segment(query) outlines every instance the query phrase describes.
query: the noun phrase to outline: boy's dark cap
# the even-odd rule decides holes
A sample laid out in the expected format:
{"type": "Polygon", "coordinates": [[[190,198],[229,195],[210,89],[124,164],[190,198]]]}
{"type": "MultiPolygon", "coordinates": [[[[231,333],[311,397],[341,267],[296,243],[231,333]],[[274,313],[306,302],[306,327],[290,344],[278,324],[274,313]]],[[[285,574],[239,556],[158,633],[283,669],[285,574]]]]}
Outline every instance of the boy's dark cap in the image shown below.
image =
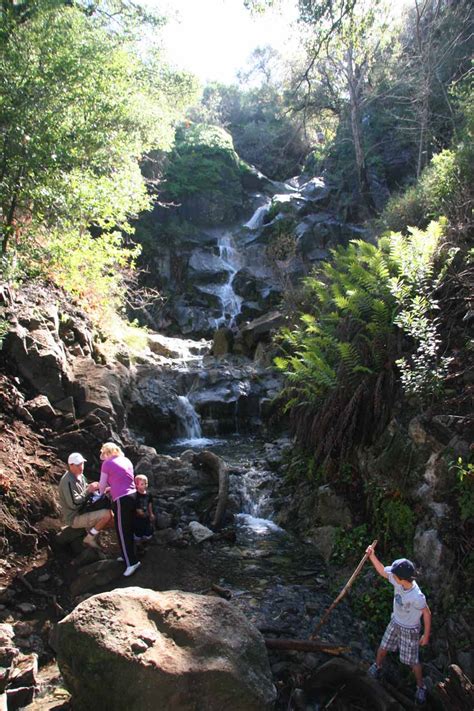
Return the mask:
{"type": "Polygon", "coordinates": [[[401,558],[403,559],[398,559],[393,562],[390,568],[390,572],[395,575],[400,579],[410,581],[414,578],[416,573],[414,564],[409,560],[405,558],[401,558]]]}

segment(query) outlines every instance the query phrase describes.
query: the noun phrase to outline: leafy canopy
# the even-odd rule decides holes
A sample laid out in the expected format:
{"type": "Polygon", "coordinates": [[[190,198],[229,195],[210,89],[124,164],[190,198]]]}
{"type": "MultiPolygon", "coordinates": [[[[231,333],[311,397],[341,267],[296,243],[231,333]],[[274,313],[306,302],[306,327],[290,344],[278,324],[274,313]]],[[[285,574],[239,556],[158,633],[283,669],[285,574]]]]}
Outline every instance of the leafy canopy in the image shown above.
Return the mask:
{"type": "MultiPolygon", "coordinates": [[[[27,270],[38,269],[54,274],[59,250],[63,249],[64,264],[82,262],[86,274],[99,244],[120,246],[115,237],[97,238],[100,233],[130,232],[129,218],[148,206],[148,200],[138,161],[150,147],[169,149],[174,139],[174,123],[196,92],[195,82],[188,75],[173,73],[162,62],[152,46],[146,54],[139,52],[135,41],[137,13],[131,4],[111,2],[67,5],[53,0],[38,0],[33,4],[18,5],[18,12],[4,11],[0,16],[0,136],[1,140],[0,179],[0,219],[4,268],[18,257],[27,270]],[[79,251],[73,260],[70,249],[79,251]]],[[[103,273],[110,269],[105,259],[103,273]]]]}

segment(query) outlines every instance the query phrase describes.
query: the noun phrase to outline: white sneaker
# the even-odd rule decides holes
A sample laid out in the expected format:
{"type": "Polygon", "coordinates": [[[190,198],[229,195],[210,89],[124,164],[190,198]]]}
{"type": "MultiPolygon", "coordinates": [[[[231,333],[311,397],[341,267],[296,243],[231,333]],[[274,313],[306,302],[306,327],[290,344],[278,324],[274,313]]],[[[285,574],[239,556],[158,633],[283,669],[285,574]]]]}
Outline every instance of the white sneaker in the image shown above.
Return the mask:
{"type": "Polygon", "coordinates": [[[116,558],[116,561],[119,562],[124,562],[124,558],[121,556],[120,556],[116,558]]]}
{"type": "Polygon", "coordinates": [[[100,550],[100,546],[96,540],[95,536],[89,533],[90,534],[87,534],[83,540],[83,544],[100,550]]]}
{"type": "Polygon", "coordinates": [[[127,567],[124,573],[123,574],[126,578],[130,576],[141,566],[141,562],[140,561],[135,564],[127,567]]]}

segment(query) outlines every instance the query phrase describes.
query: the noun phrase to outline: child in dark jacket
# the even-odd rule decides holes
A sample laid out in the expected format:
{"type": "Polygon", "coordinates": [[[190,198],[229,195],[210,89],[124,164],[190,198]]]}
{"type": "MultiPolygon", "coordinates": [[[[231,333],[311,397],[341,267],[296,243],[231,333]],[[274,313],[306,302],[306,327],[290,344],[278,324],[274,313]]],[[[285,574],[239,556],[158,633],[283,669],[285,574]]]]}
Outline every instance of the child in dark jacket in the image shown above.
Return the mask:
{"type": "Polygon", "coordinates": [[[153,499],[152,495],[148,493],[148,478],[144,475],[135,475],[135,485],[137,490],[135,518],[134,523],[134,537],[135,541],[147,541],[151,539],[153,535],[155,518],[153,507],[153,499]]]}

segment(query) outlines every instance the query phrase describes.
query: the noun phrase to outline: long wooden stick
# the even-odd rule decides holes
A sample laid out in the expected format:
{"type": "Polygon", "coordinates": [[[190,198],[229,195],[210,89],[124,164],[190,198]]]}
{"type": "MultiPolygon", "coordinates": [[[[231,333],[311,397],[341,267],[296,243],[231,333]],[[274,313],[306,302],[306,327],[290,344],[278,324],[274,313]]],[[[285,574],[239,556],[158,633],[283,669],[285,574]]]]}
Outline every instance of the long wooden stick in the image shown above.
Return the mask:
{"type": "MultiPolygon", "coordinates": [[[[310,639],[315,639],[320,628],[324,625],[332,611],[348,592],[357,577],[360,573],[368,557],[367,552],[363,557],[352,575],[339,594],[326,611],[310,637],[310,639]]],[[[372,548],[375,548],[378,542],[376,539],[371,544],[372,548]]]]}

